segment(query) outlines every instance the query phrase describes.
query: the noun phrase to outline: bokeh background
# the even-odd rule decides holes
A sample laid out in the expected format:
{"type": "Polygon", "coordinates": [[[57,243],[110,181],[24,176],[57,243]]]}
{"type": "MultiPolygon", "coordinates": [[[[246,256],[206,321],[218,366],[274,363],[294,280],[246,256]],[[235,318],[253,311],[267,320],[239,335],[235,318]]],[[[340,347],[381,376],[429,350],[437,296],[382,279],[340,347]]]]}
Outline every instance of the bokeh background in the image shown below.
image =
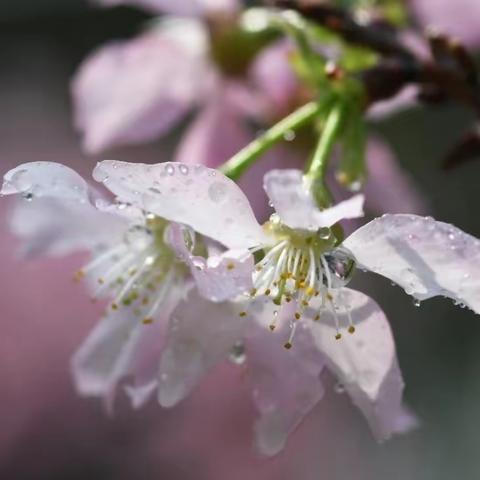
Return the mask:
{"type": "MultiPolygon", "coordinates": [[[[352,407],[348,398],[332,389],[292,436],[284,452],[272,459],[258,458],[251,444],[254,411],[240,372],[229,365],[220,365],[191,397],[174,410],[162,410],[153,402],[143,411],[133,411],[122,398],[113,419],[107,416],[99,401],[77,398],[69,374],[69,357],[97,319],[100,309],[90,304],[83,288],[71,282],[72,272],[82,264],[82,256],[27,262],[16,258],[17,241],[8,233],[8,200],[1,200],[0,215],[0,478],[11,480],[140,479],[184,480],[249,479],[358,480],[480,478],[480,407],[480,322],[473,313],[460,309],[444,299],[434,299],[417,308],[401,290],[382,279],[358,275],[355,286],[373,295],[390,317],[407,386],[406,400],[423,422],[418,432],[379,445],[373,440],[361,415],[352,407]]],[[[97,159],[108,158],[155,163],[169,158],[176,139],[111,151],[96,159],[81,153],[79,139],[72,127],[69,81],[80,61],[95,47],[109,39],[128,37],[138,32],[148,15],[130,8],[96,9],[79,0],[3,0],[0,4],[0,174],[22,162],[40,160],[61,161],[87,176],[97,159]]],[[[403,167],[410,171],[431,206],[431,214],[480,238],[479,192],[480,162],[474,162],[447,173],[441,169],[441,157],[471,119],[464,111],[449,105],[426,110],[418,107],[372,127],[390,140],[403,167]]]]}

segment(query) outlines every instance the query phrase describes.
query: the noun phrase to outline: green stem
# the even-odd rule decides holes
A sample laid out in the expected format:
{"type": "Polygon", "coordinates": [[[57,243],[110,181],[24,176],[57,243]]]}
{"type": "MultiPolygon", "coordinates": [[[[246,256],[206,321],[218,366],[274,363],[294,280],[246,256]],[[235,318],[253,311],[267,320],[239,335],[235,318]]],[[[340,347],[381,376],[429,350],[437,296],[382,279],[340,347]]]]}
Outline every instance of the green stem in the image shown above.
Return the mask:
{"type": "Polygon", "coordinates": [[[305,176],[310,186],[312,193],[320,208],[327,208],[331,203],[332,197],[329,191],[325,180],[328,164],[332,150],[341,132],[346,112],[345,104],[342,102],[337,102],[332,108],[328,115],[318,143],[305,176]]]}
{"type": "Polygon", "coordinates": [[[219,168],[225,175],[234,180],[238,179],[256,160],[257,158],[279,141],[282,140],[287,132],[294,131],[314,119],[322,109],[322,105],[318,102],[313,101],[306,104],[289,115],[276,124],[256,139],[241,150],[219,168]]]}

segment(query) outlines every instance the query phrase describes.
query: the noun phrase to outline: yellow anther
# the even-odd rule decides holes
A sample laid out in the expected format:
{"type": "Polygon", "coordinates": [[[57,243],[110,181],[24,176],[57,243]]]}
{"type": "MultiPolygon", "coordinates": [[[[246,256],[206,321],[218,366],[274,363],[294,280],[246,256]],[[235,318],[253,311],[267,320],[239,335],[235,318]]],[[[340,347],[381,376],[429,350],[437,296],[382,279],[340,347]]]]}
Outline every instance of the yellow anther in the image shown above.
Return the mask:
{"type": "Polygon", "coordinates": [[[229,262],[226,267],[229,270],[233,270],[235,268],[235,264],[233,262],[229,262]]]}
{"type": "Polygon", "coordinates": [[[304,280],[302,280],[298,282],[298,288],[302,288],[301,289],[305,288],[306,284],[304,280]]]}
{"type": "Polygon", "coordinates": [[[335,338],[336,340],[340,340],[342,337],[341,333],[337,333],[335,336],[335,338]]]}
{"type": "Polygon", "coordinates": [[[287,342],[284,344],[284,348],[288,350],[292,348],[292,344],[291,342],[287,342]]]}
{"type": "Polygon", "coordinates": [[[154,320],[152,319],[154,318],[149,317],[142,319],[142,323],[146,325],[151,324],[152,324],[154,320]]]}
{"type": "Polygon", "coordinates": [[[315,292],[314,288],[310,287],[308,287],[306,291],[306,294],[310,296],[312,296],[316,293],[315,292]]]}
{"type": "Polygon", "coordinates": [[[276,327],[275,324],[270,324],[269,327],[270,330],[273,331],[274,331],[276,327]]]}
{"type": "Polygon", "coordinates": [[[79,270],[75,272],[73,277],[74,281],[78,281],[77,282],[81,280],[85,277],[85,272],[83,270],[79,270]]]}
{"type": "Polygon", "coordinates": [[[318,314],[314,317],[314,321],[319,321],[320,319],[320,314],[318,314]]]}
{"type": "Polygon", "coordinates": [[[105,281],[101,276],[100,278],[97,279],[99,280],[97,280],[100,285],[102,285],[106,282],[105,281]]]}
{"type": "Polygon", "coordinates": [[[291,297],[285,297],[285,301],[288,303],[290,303],[292,299],[291,297]]]}
{"type": "Polygon", "coordinates": [[[243,311],[242,310],[239,314],[240,317],[245,317],[247,314],[247,312],[243,311]]]}
{"type": "Polygon", "coordinates": [[[264,294],[268,296],[269,294],[270,296],[271,290],[270,289],[266,289],[264,293],[264,294]]]}
{"type": "Polygon", "coordinates": [[[329,293],[327,293],[326,296],[328,300],[333,300],[333,296],[329,293]]]}
{"type": "Polygon", "coordinates": [[[254,297],[256,295],[257,291],[256,287],[255,289],[254,287],[250,292],[250,296],[254,297]]]}
{"type": "Polygon", "coordinates": [[[256,272],[257,271],[261,271],[262,270],[262,266],[258,265],[255,267],[256,272]]]}
{"type": "Polygon", "coordinates": [[[348,327],[348,333],[353,334],[355,331],[355,327],[352,325],[348,327]]]}
{"type": "Polygon", "coordinates": [[[301,304],[306,307],[310,306],[309,305],[309,302],[305,300],[302,300],[301,304]]]}
{"type": "Polygon", "coordinates": [[[301,318],[301,314],[297,312],[294,314],[296,320],[299,320],[301,318]]]}
{"type": "Polygon", "coordinates": [[[111,309],[115,311],[116,310],[118,310],[118,305],[116,303],[112,303],[111,305],[111,309]]]}

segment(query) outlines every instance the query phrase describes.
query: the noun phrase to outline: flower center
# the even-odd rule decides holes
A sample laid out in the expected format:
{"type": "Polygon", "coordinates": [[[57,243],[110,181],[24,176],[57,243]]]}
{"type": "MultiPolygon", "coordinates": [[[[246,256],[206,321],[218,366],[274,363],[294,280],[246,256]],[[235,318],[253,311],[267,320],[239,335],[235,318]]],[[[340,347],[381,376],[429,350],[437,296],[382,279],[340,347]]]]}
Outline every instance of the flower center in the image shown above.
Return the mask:
{"type": "MultiPolygon", "coordinates": [[[[265,250],[265,256],[256,264],[253,281],[254,287],[250,296],[255,297],[263,295],[271,298],[275,304],[280,307],[285,303],[296,302],[297,308],[290,325],[290,336],[284,345],[287,349],[291,348],[298,320],[304,317],[313,298],[318,297],[320,305],[316,310],[311,319],[319,322],[323,309],[329,309],[333,313],[337,329],[336,338],[340,340],[341,336],[336,310],[342,305],[336,304],[330,291],[345,286],[350,280],[355,269],[355,262],[352,256],[346,249],[334,247],[335,238],[329,229],[322,229],[314,233],[307,231],[294,230],[282,225],[272,227],[272,232],[278,240],[276,244],[270,248],[265,250]]],[[[271,331],[275,330],[278,314],[277,310],[269,327],[271,331]]],[[[355,330],[349,314],[350,324],[348,331],[352,334],[355,330]]],[[[308,309],[309,315],[312,309],[308,309]]]]}
{"type": "Polygon", "coordinates": [[[92,299],[94,301],[101,297],[106,295],[114,299],[109,307],[114,311],[126,307],[132,308],[134,314],[142,319],[144,324],[153,323],[153,315],[159,306],[168,294],[171,288],[185,274],[185,268],[182,263],[177,260],[172,250],[165,240],[165,234],[168,227],[168,222],[151,214],[147,214],[144,223],[131,226],[125,233],[121,242],[101,252],[88,264],[75,274],[75,279],[79,280],[87,276],[94,279],[96,286],[92,299]]]}

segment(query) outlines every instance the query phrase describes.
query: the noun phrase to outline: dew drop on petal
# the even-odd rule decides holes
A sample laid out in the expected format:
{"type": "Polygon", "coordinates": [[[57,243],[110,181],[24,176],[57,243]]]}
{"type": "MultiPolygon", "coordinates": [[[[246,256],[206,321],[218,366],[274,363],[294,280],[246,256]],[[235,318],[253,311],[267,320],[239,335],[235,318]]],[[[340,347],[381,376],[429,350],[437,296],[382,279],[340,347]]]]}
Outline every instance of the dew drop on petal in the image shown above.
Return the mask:
{"type": "Polygon", "coordinates": [[[165,167],[165,171],[168,175],[173,176],[174,174],[174,169],[173,165],[170,164],[165,167]]]}
{"type": "Polygon", "coordinates": [[[30,202],[32,201],[34,197],[33,193],[29,192],[25,192],[27,193],[23,193],[22,196],[26,201],[30,202]]]}
{"type": "Polygon", "coordinates": [[[345,387],[342,383],[338,382],[334,385],[334,392],[338,394],[342,394],[345,393],[345,387]]]}
{"type": "Polygon", "coordinates": [[[415,298],[414,300],[413,298],[413,305],[416,307],[420,307],[421,303],[421,301],[420,300],[415,298]]]}
{"type": "Polygon", "coordinates": [[[235,364],[238,365],[245,363],[246,359],[246,354],[244,344],[241,342],[236,342],[230,351],[229,358],[230,361],[235,364]]]}
{"type": "Polygon", "coordinates": [[[225,184],[221,182],[213,182],[208,189],[208,193],[209,197],[212,201],[216,203],[220,202],[225,199],[227,192],[227,188],[225,184]]]}
{"type": "Polygon", "coordinates": [[[186,175],[188,175],[189,171],[189,167],[188,166],[184,164],[180,164],[179,166],[179,170],[181,174],[186,175]]]}

